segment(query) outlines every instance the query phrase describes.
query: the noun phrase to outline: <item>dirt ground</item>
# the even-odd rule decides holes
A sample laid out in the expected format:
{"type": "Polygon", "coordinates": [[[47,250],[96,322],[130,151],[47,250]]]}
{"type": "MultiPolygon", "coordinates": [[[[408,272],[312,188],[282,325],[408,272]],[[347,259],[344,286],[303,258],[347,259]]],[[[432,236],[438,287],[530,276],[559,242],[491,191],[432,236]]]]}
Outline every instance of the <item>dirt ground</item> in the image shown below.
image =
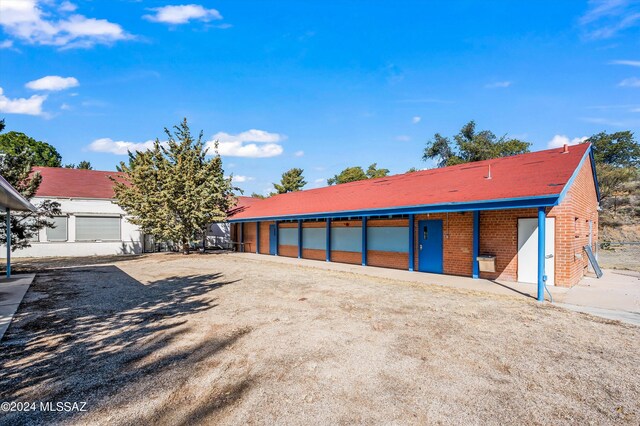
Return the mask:
{"type": "Polygon", "coordinates": [[[640,245],[613,245],[609,250],[600,249],[598,255],[599,259],[599,263],[602,268],[626,270],[631,270],[640,272],[640,245]]]}
{"type": "Polygon", "coordinates": [[[441,287],[394,282],[363,276],[249,260],[224,254],[192,255],[159,254],[140,257],[19,263],[17,268],[40,271],[0,346],[0,401],[47,401],[86,402],[86,413],[59,412],[3,413],[1,424],[185,424],[427,424],[639,424],[640,415],[640,329],[521,298],[466,292],[441,287]]]}

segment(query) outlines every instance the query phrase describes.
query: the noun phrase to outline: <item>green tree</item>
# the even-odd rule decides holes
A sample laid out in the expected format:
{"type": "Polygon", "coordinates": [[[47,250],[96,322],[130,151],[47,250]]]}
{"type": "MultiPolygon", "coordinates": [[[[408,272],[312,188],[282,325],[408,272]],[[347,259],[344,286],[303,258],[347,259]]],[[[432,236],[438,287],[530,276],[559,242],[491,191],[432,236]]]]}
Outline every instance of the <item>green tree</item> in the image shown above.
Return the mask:
{"type": "Polygon", "coordinates": [[[250,196],[250,197],[255,198],[263,199],[267,198],[266,196],[253,192],[250,196]]]}
{"type": "MultiPolygon", "coordinates": [[[[586,141],[592,144],[596,169],[601,196],[601,200],[606,203],[609,198],[620,196],[629,195],[631,190],[628,184],[638,176],[638,168],[640,164],[640,145],[635,139],[634,134],[630,131],[622,131],[609,134],[603,131],[590,137],[586,141]]],[[[614,209],[616,204],[614,199],[614,209]]]]}
{"type": "MultiPolygon", "coordinates": [[[[32,173],[34,157],[27,146],[17,147],[9,153],[0,153],[0,175],[6,179],[15,189],[29,201],[34,197],[42,181],[42,177],[39,172],[32,173]]],[[[30,242],[35,238],[40,230],[46,227],[54,227],[54,223],[49,219],[61,214],[59,203],[49,200],[45,200],[38,203],[33,202],[37,212],[17,212],[11,215],[11,238],[10,245],[12,251],[30,246],[30,242]]],[[[0,244],[7,244],[6,221],[2,220],[0,224],[0,244]]],[[[4,120],[1,121],[0,128],[4,126],[4,120]]]]}
{"type": "Polygon", "coordinates": [[[470,121],[462,127],[459,133],[453,137],[454,142],[436,132],[433,139],[427,143],[423,155],[423,161],[436,160],[437,166],[441,167],[514,155],[529,152],[530,143],[505,136],[499,138],[493,133],[487,130],[477,131],[475,121],[470,121]]]}
{"type": "Polygon", "coordinates": [[[327,179],[328,186],[329,185],[339,184],[386,176],[390,173],[388,169],[377,169],[377,163],[373,163],[368,168],[366,172],[359,166],[345,168],[338,174],[331,178],[327,179]]]}
{"type": "Polygon", "coordinates": [[[157,138],[153,148],[149,151],[130,153],[128,163],[121,162],[118,168],[123,174],[110,177],[114,182],[116,202],[131,216],[130,221],[139,226],[146,233],[152,234],[159,239],[181,243],[183,254],[189,254],[189,243],[198,237],[210,223],[225,220],[227,211],[237,203],[232,191],[237,190],[232,184],[231,178],[225,178],[221,158],[217,151],[217,141],[215,145],[215,156],[207,158],[208,151],[204,144],[202,131],[196,139],[192,136],[186,119],[172,131],[165,128],[168,141],[165,147],[157,138]]]}
{"type": "Polygon", "coordinates": [[[368,168],[366,172],[367,178],[371,179],[374,178],[384,177],[388,175],[390,171],[387,169],[378,169],[377,167],[377,163],[372,163],[368,168]]]}
{"type": "Polygon", "coordinates": [[[277,194],[281,194],[291,192],[295,192],[301,190],[307,183],[304,179],[303,173],[303,169],[297,168],[292,168],[282,174],[281,181],[280,183],[274,183],[273,185],[275,189],[277,194]]]}
{"type": "Polygon", "coordinates": [[[20,132],[11,131],[6,133],[0,134],[0,153],[4,153],[12,156],[22,155],[23,151],[32,158],[30,162],[32,166],[38,166],[61,167],[61,157],[57,150],[52,146],[44,142],[38,141],[20,132]]]}
{"type": "Polygon", "coordinates": [[[415,167],[412,167],[405,172],[406,173],[411,173],[419,171],[419,169],[415,167]]]}
{"type": "Polygon", "coordinates": [[[63,167],[67,168],[76,169],[93,170],[93,168],[90,162],[88,161],[84,161],[79,162],[78,165],[74,164],[75,163],[67,164],[63,167]]]}

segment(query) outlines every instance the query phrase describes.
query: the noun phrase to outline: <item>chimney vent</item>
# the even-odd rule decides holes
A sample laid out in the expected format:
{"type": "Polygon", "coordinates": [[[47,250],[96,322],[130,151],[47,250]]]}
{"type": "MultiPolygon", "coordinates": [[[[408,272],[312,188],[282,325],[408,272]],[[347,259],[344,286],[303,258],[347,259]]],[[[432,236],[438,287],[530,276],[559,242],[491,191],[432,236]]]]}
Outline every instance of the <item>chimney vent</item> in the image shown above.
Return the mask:
{"type": "Polygon", "coordinates": [[[569,153],[569,151],[568,144],[564,144],[562,153],[564,154],[569,153]]]}
{"type": "Polygon", "coordinates": [[[491,169],[491,164],[488,164],[488,174],[485,178],[490,180],[491,178],[492,180],[491,169]]]}

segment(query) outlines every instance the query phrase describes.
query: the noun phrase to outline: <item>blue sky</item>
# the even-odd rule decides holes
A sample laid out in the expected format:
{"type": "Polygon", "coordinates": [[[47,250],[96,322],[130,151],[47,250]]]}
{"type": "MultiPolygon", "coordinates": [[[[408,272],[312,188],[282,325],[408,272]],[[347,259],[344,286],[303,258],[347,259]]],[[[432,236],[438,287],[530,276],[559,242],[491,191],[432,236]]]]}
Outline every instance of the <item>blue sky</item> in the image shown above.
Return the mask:
{"type": "Polygon", "coordinates": [[[187,117],[193,131],[203,130],[207,142],[218,138],[226,169],[247,193],[270,191],[282,172],[292,167],[304,167],[309,189],[326,184],[324,180],[348,166],[376,163],[394,173],[431,166],[421,161],[423,147],[436,131],[451,136],[468,120],[475,119],[479,128],[532,141],[534,150],[578,140],[599,131],[640,130],[640,2],[633,0],[587,1],[276,1],[211,1],[201,2],[113,0],[0,0],[0,116],[5,118],[8,130],[21,131],[56,146],[66,164],[88,159],[98,169],[113,170],[129,148],[144,148],[146,141],[164,137],[162,130],[187,117]]]}

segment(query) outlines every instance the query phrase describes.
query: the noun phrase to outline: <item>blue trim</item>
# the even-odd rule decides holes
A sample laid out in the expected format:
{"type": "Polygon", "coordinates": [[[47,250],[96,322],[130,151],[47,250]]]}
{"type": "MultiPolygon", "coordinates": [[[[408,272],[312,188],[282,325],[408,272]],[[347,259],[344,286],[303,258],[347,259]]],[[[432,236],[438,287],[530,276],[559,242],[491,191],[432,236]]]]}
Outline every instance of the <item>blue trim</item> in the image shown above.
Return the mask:
{"type": "Polygon", "coordinates": [[[409,239],[408,262],[408,271],[414,271],[414,252],[415,244],[414,239],[415,237],[414,232],[414,228],[415,216],[412,214],[410,214],[408,219],[409,221],[409,239]]]}
{"type": "Polygon", "coordinates": [[[244,243],[244,223],[240,223],[240,236],[239,241],[241,244],[240,243],[240,248],[241,252],[243,252],[245,251],[244,246],[242,243],[244,243]]]}
{"type": "Polygon", "coordinates": [[[453,212],[477,210],[493,210],[523,208],[532,208],[558,205],[558,195],[551,196],[541,196],[473,202],[457,203],[448,203],[427,205],[387,208],[367,210],[357,210],[333,212],[329,213],[314,213],[295,215],[288,215],[265,217],[257,217],[242,219],[229,219],[228,221],[232,223],[241,222],[252,222],[258,220],[267,220],[308,219],[320,219],[356,216],[364,217],[406,214],[438,213],[447,212],[453,212]]]}
{"type": "Polygon", "coordinates": [[[479,264],[477,259],[479,255],[479,248],[480,226],[480,211],[473,211],[473,240],[472,271],[472,278],[476,279],[479,278],[479,264]]]}
{"type": "Polygon", "coordinates": [[[277,221],[275,221],[275,256],[279,256],[279,222],[277,221]]]}
{"type": "Polygon", "coordinates": [[[326,261],[329,262],[331,261],[331,218],[327,218],[326,223],[326,261]]]}
{"type": "Polygon", "coordinates": [[[537,283],[537,299],[540,303],[544,301],[544,289],[546,277],[545,274],[545,236],[546,232],[545,228],[546,222],[546,213],[544,207],[538,207],[538,260],[537,283]]]}
{"type": "Polygon", "coordinates": [[[298,258],[302,258],[302,246],[303,242],[302,241],[302,220],[298,220],[298,258]]]}
{"type": "MultiPolygon", "coordinates": [[[[557,200],[556,205],[559,205],[563,201],[567,194],[570,188],[577,177],[583,165],[587,158],[590,158],[591,145],[586,151],[572,175],[565,185],[557,200]]],[[[599,190],[596,183],[596,189],[599,194],[599,190]]],[[[598,200],[599,196],[598,194],[598,200]]]]}
{"type": "Polygon", "coordinates": [[[11,277],[11,221],[10,217],[11,211],[9,208],[6,208],[6,277],[9,278],[11,277]]]}
{"type": "Polygon", "coordinates": [[[361,248],[362,254],[362,266],[367,266],[367,217],[363,217],[362,220],[362,226],[361,224],[362,232],[362,244],[361,248]]]}
{"type": "Polygon", "coordinates": [[[597,176],[595,160],[592,147],[590,147],[589,152],[590,150],[590,154],[589,156],[591,161],[591,165],[594,183],[597,197],[597,201],[600,202],[601,198],[600,190],[598,181],[597,176]]]}
{"type": "Polygon", "coordinates": [[[256,224],[256,254],[259,254],[260,240],[260,222],[257,221],[256,224]]]}

